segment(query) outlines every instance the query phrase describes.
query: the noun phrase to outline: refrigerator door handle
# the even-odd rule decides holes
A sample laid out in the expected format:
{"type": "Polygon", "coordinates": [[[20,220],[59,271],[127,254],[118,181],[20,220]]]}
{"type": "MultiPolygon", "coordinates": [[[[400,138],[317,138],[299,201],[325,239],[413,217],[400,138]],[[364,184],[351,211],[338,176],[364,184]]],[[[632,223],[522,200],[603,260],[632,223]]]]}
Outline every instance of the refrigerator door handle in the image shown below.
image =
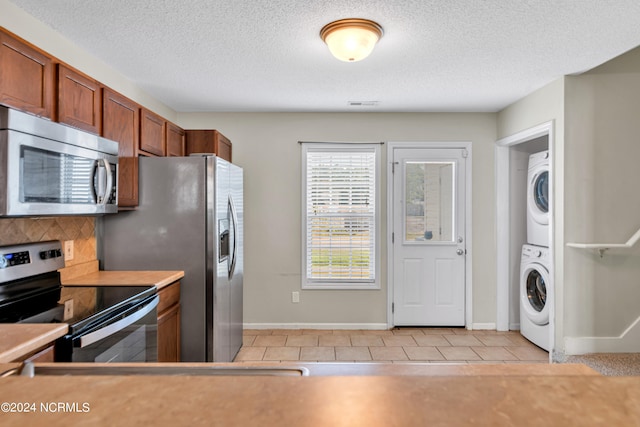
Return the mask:
{"type": "Polygon", "coordinates": [[[229,272],[228,276],[230,280],[233,276],[235,271],[237,256],[237,237],[238,230],[237,223],[238,223],[236,211],[232,196],[229,194],[228,204],[229,210],[231,214],[231,219],[233,230],[233,249],[231,252],[231,259],[229,267],[229,272]]]}

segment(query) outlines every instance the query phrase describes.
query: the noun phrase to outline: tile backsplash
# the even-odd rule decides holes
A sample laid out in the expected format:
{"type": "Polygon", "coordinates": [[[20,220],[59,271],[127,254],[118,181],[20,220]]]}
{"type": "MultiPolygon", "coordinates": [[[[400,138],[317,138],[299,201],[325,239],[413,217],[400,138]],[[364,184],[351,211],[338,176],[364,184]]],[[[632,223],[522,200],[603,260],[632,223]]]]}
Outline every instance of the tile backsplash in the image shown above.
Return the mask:
{"type": "Polygon", "coordinates": [[[97,259],[95,228],[95,217],[75,217],[19,218],[0,218],[0,246],[40,241],[55,240],[65,241],[74,240],[74,260],[64,262],[67,267],[97,259]]]}

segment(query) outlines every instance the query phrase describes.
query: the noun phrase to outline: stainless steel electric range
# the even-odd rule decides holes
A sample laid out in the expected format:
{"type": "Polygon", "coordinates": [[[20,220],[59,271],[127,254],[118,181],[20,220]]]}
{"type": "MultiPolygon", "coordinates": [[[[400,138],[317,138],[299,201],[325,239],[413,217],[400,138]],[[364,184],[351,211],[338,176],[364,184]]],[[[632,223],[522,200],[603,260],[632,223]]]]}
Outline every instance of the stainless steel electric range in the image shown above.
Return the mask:
{"type": "Polygon", "coordinates": [[[157,307],[159,299],[156,288],[152,286],[62,286],[58,270],[64,267],[64,259],[60,240],[0,247],[0,323],[68,323],[69,333],[55,341],[54,360],[63,362],[157,362],[157,307]]]}

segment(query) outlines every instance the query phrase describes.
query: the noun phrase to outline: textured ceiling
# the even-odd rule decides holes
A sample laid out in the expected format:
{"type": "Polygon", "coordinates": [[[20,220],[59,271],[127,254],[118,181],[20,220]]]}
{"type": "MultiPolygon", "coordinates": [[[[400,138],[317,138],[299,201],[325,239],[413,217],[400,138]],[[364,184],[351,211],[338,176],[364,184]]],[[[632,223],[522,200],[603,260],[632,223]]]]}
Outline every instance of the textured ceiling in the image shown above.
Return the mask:
{"type": "Polygon", "coordinates": [[[267,0],[9,0],[90,53],[109,64],[158,99],[179,112],[212,111],[444,111],[497,111],[561,76],[585,71],[640,45],[640,0],[621,0],[267,0]],[[343,63],[333,58],[317,34],[330,21],[349,17],[373,19],[383,26],[385,34],[370,57],[358,63],[343,63]],[[375,107],[351,107],[348,101],[378,101],[375,107]]]}

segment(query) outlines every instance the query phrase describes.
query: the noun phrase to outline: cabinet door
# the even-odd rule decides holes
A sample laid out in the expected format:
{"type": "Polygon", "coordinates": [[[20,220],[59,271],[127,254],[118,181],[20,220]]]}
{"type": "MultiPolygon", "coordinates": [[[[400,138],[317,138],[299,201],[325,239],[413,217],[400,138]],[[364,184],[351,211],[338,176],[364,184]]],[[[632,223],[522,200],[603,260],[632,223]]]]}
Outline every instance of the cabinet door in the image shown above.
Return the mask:
{"type": "Polygon", "coordinates": [[[15,108],[20,110],[51,119],[53,118],[54,85],[54,71],[52,58],[24,42],[17,39],[0,30],[0,104],[15,108]]]}
{"type": "Polygon", "coordinates": [[[153,155],[161,156],[165,156],[166,150],[166,121],[160,116],[144,108],[141,108],[141,126],[139,146],[140,150],[153,155]]]}
{"type": "Polygon", "coordinates": [[[180,362],[180,304],[174,304],[158,316],[158,335],[157,339],[158,345],[158,362],[180,362]]]}
{"type": "Polygon", "coordinates": [[[186,130],[186,156],[195,153],[215,153],[214,149],[213,136],[213,131],[207,130],[186,130]]]}
{"type": "Polygon", "coordinates": [[[159,302],[157,309],[158,313],[158,333],[157,337],[158,347],[158,362],[180,362],[180,282],[176,281],[164,287],[158,292],[159,302]]]}
{"type": "Polygon", "coordinates": [[[180,303],[180,282],[176,281],[169,285],[162,288],[158,293],[159,299],[159,303],[157,309],[158,313],[160,314],[173,305],[180,303]]]}
{"type": "Polygon", "coordinates": [[[139,113],[140,107],[134,102],[106,87],[103,91],[103,127],[102,136],[115,141],[119,143],[118,188],[118,207],[133,207],[138,205],[138,163],[137,152],[139,141],[140,128],[139,113]]]}
{"type": "Polygon", "coordinates": [[[28,362],[37,363],[51,363],[55,361],[54,354],[54,345],[52,344],[47,346],[20,358],[16,361],[28,362]]]}
{"type": "Polygon", "coordinates": [[[231,142],[217,130],[186,130],[186,155],[189,155],[193,153],[212,153],[230,162],[231,162],[231,142]]]}
{"type": "Polygon", "coordinates": [[[232,161],[232,145],[229,139],[220,133],[216,131],[215,146],[215,151],[218,156],[230,162],[232,161]]]}
{"type": "Polygon", "coordinates": [[[102,111],[101,88],[98,82],[64,65],[58,64],[58,121],[83,130],[96,134],[100,134],[101,129],[102,111]]]}
{"type": "Polygon", "coordinates": [[[185,134],[184,130],[177,126],[171,123],[167,123],[167,140],[166,138],[167,146],[167,156],[185,156],[185,134]]]}

